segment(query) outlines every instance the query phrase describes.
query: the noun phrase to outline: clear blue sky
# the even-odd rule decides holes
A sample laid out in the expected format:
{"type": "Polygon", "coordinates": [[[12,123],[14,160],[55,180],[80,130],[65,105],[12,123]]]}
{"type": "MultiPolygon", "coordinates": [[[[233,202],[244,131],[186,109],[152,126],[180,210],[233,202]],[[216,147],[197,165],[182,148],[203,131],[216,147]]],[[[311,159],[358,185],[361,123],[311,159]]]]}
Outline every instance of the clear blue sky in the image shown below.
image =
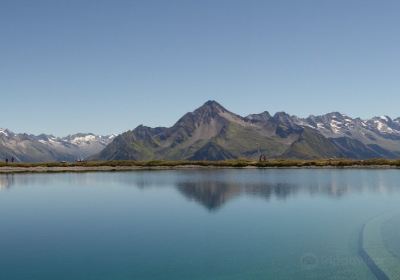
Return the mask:
{"type": "Polygon", "coordinates": [[[400,1],[340,0],[274,0],[180,0],[139,1],[103,0],[0,0],[0,126],[19,132],[50,133],[60,136],[75,132],[118,133],[143,124],[151,126],[170,126],[186,112],[192,110],[210,99],[216,100],[232,111],[244,115],[251,113],[284,111],[301,116],[337,111],[364,118],[384,114],[399,118],[400,84],[400,1]]]}

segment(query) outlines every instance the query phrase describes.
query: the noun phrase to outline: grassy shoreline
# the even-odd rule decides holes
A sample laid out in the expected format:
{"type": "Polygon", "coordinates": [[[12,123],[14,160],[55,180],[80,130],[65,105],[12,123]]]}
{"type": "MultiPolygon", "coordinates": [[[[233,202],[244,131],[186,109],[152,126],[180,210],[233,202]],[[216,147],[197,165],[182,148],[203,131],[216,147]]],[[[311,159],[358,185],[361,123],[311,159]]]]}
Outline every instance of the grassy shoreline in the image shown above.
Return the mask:
{"type": "Polygon", "coordinates": [[[35,172],[68,172],[91,171],[107,171],[153,169],[171,169],[216,168],[400,168],[400,160],[377,159],[363,160],[335,159],[305,160],[295,160],[277,159],[260,162],[252,160],[241,160],[211,161],[165,161],[161,160],[149,161],[96,161],[65,163],[54,162],[40,163],[0,163],[0,173],[35,172]]]}

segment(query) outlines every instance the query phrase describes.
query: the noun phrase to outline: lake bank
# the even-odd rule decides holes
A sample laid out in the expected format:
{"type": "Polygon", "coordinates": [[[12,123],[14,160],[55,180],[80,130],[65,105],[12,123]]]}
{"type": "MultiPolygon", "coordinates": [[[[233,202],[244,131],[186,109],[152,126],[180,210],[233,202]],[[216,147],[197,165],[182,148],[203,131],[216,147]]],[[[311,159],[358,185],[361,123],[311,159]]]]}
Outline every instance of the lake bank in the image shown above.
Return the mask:
{"type": "Polygon", "coordinates": [[[366,169],[396,169],[400,168],[400,160],[372,159],[374,160],[341,160],[272,160],[260,162],[256,161],[244,160],[210,161],[93,161],[87,162],[65,163],[51,162],[53,163],[16,163],[10,164],[0,163],[0,173],[35,173],[58,172],[69,172],[122,171],[145,170],[163,170],[186,169],[209,169],[232,168],[259,168],[264,169],[293,168],[316,169],[325,168],[339,169],[343,168],[366,169]]]}

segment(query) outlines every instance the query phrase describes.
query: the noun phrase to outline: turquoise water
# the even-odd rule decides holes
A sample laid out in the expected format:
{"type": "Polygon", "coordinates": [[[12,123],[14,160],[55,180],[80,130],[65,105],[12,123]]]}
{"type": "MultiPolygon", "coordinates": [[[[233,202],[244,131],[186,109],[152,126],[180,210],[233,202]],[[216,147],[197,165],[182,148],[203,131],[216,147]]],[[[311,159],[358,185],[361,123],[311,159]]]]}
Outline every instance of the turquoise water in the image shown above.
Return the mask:
{"type": "MultiPolygon", "coordinates": [[[[359,255],[359,235],[364,223],[382,213],[400,213],[400,170],[364,170],[292,169],[249,170],[163,171],[143,171],[133,172],[0,175],[0,279],[14,280],[27,279],[114,279],[301,279],[376,279],[359,255]]],[[[385,232],[398,227],[385,227],[385,232]]]]}

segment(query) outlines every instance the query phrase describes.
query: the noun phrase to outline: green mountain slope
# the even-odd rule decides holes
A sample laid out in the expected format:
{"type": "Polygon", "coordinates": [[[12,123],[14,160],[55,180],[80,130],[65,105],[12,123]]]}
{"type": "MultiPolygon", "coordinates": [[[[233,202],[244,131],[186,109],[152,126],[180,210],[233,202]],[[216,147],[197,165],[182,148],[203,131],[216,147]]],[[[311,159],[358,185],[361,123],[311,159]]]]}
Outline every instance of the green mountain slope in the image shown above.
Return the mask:
{"type": "Polygon", "coordinates": [[[305,128],[301,135],[299,139],[293,143],[290,147],[283,155],[283,157],[294,158],[310,159],[325,158],[340,157],[344,157],[344,155],[340,149],[330,140],[319,134],[311,130],[312,129],[305,128]]]}

